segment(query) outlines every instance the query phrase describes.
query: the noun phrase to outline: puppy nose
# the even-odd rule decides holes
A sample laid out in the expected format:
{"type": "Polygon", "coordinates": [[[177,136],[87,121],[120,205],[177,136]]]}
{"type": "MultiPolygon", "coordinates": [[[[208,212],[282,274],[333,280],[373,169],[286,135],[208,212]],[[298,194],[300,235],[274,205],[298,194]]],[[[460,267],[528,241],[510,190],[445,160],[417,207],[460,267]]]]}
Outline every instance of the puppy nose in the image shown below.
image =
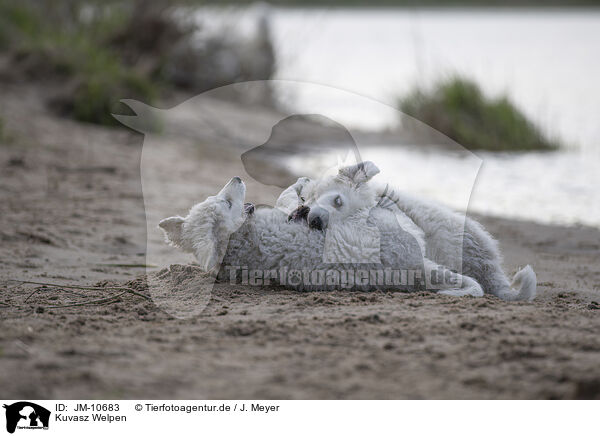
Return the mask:
{"type": "Polygon", "coordinates": [[[242,181],[240,177],[236,176],[232,178],[231,181],[237,183],[241,183],[242,181]]]}
{"type": "Polygon", "coordinates": [[[309,223],[309,227],[314,229],[321,230],[323,229],[323,224],[322,219],[318,216],[316,216],[311,219],[309,223]]]}
{"type": "Polygon", "coordinates": [[[327,210],[321,207],[317,206],[317,207],[312,208],[308,216],[309,227],[315,229],[320,230],[325,230],[328,226],[329,214],[327,210]]]}

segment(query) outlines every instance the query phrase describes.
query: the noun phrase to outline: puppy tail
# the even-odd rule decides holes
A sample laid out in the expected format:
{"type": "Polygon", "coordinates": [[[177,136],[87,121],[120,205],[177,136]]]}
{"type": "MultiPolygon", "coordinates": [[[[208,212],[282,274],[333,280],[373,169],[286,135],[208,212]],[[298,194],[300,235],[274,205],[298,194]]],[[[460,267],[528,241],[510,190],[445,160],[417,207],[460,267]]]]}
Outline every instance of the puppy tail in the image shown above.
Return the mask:
{"type": "Polygon", "coordinates": [[[536,295],[536,290],[537,278],[535,273],[531,266],[528,265],[516,273],[510,285],[510,288],[498,293],[498,297],[504,300],[511,301],[516,301],[521,300],[530,301],[534,299],[536,295]]]}

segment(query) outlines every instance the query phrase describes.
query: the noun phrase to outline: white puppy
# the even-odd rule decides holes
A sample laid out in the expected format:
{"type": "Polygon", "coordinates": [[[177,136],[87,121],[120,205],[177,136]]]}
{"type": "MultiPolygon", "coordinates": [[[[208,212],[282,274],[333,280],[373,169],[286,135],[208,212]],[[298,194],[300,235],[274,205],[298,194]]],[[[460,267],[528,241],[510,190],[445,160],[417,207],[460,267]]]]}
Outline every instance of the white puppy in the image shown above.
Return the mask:
{"type": "Polygon", "coordinates": [[[394,210],[401,227],[413,234],[420,243],[425,257],[454,271],[461,271],[464,277],[472,277],[486,292],[507,300],[531,300],[535,297],[536,277],[531,267],[527,266],[518,272],[510,284],[501,267],[501,256],[496,242],[480,224],[441,205],[415,198],[398,191],[391,191],[388,186],[378,186],[368,183],[373,176],[379,173],[379,169],[371,162],[365,162],[342,168],[337,175],[314,181],[304,177],[282,193],[276,205],[287,210],[293,208],[295,192],[297,208],[289,215],[294,219],[302,210],[302,215],[307,217],[307,223],[312,228],[324,230],[330,226],[342,223],[358,210],[381,207],[394,210]]]}
{"type": "Polygon", "coordinates": [[[436,289],[451,295],[483,295],[481,288],[474,280],[454,273],[422,257],[422,247],[414,236],[400,227],[394,213],[384,208],[369,209],[363,208],[348,216],[344,223],[329,226],[327,231],[316,230],[288,218],[281,210],[270,208],[260,208],[254,211],[252,205],[244,205],[245,185],[236,176],[218,194],[193,207],[186,218],[177,216],[162,220],[158,225],[165,233],[168,242],[194,254],[204,271],[217,273],[220,279],[239,279],[240,274],[258,274],[265,285],[267,277],[294,289],[315,290],[349,289],[362,290],[387,289],[414,290],[436,289]]]}

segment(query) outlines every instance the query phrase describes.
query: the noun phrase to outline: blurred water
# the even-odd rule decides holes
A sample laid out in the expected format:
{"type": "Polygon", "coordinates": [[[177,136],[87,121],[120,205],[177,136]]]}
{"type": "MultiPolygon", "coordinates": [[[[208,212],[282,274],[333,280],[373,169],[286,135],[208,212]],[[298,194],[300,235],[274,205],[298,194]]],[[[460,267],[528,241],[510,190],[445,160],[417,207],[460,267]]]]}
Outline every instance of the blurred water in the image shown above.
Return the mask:
{"type": "MultiPolygon", "coordinates": [[[[388,182],[396,188],[420,197],[433,199],[460,211],[467,210],[483,214],[550,224],[572,225],[579,224],[600,227],[600,196],[597,191],[600,186],[600,173],[597,169],[597,163],[575,152],[509,154],[477,153],[483,162],[478,176],[473,184],[473,177],[480,163],[460,155],[414,147],[396,147],[392,150],[387,146],[361,149],[362,158],[376,163],[382,172],[374,179],[388,182]]],[[[305,159],[294,161],[292,167],[299,173],[306,173],[308,167],[313,172],[312,176],[320,174],[322,162],[328,160],[321,157],[315,160],[305,159]]]]}
{"type": "MultiPolygon", "coordinates": [[[[367,8],[345,9],[269,8],[278,64],[276,78],[329,85],[363,95],[396,107],[398,98],[418,84],[427,86],[446,74],[459,73],[474,78],[488,95],[506,94],[547,133],[565,141],[566,150],[555,153],[498,154],[477,152],[483,160],[470,200],[469,209],[480,213],[557,224],[584,224],[600,227],[600,82],[600,10],[564,9],[473,9],[423,10],[367,8]]],[[[464,209],[468,178],[460,177],[467,172],[465,160],[443,152],[388,145],[361,150],[363,158],[374,160],[384,173],[378,176],[409,192],[438,200],[458,209],[464,209]],[[397,161],[405,163],[398,169],[397,161]]],[[[315,108],[329,108],[338,115],[336,120],[348,126],[379,129],[392,125],[398,120],[389,109],[375,107],[368,113],[329,96],[325,97],[315,87],[299,87],[295,94],[280,96],[299,113],[315,113],[315,108]]],[[[239,10],[213,10],[208,14],[213,18],[219,15],[235,22],[237,31],[250,31],[257,15],[266,13],[264,7],[239,10]]],[[[320,161],[304,161],[294,164],[307,175],[318,174],[320,161]]]]}
{"type": "MultiPolygon", "coordinates": [[[[491,95],[506,92],[519,107],[551,135],[559,136],[573,152],[502,155],[487,153],[476,153],[484,160],[470,199],[469,210],[481,213],[546,223],[567,224],[579,223],[600,227],[600,122],[600,10],[492,10],[421,10],[335,9],[331,10],[275,10],[273,14],[274,34],[279,59],[278,78],[305,80],[339,87],[395,105],[397,96],[409,91],[416,83],[427,85],[445,73],[459,72],[474,78],[491,95]]],[[[374,160],[383,171],[380,177],[411,193],[436,199],[458,209],[464,207],[465,160],[449,154],[424,152],[410,147],[363,149],[363,158],[374,160]],[[434,177],[446,168],[452,168],[457,177],[434,177]],[[397,168],[396,162],[411,163],[397,168]]],[[[373,111],[371,118],[344,106],[337,108],[347,124],[374,127],[386,126],[393,122],[386,111],[373,111]]],[[[291,95],[293,107],[309,112],[314,106],[323,104],[318,95],[291,95]]],[[[337,105],[336,100],[324,104],[337,105]]]]}

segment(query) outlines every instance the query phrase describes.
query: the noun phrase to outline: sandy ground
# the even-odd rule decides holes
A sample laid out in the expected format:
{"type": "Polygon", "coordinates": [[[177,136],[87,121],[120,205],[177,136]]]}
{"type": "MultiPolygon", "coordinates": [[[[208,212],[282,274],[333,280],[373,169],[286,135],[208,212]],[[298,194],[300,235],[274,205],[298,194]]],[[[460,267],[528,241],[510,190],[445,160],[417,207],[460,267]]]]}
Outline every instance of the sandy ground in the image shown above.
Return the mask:
{"type": "MultiPolygon", "coordinates": [[[[426,293],[376,292],[334,292],[302,293],[271,287],[216,286],[207,308],[199,315],[185,320],[173,317],[142,296],[147,294],[143,276],[149,249],[161,254],[167,250],[154,226],[147,226],[139,172],[143,137],[131,131],[84,125],[54,117],[41,105],[36,88],[2,86],[0,114],[10,134],[0,144],[0,390],[5,398],[278,398],[282,399],[405,398],[600,398],[600,233],[595,229],[554,227],[485,217],[478,217],[499,240],[506,259],[505,268],[511,274],[522,264],[531,263],[539,277],[539,297],[533,302],[507,303],[492,297],[459,299],[426,293]],[[53,288],[7,282],[8,278],[101,287],[95,290],[53,288]],[[125,284],[144,295],[124,294],[106,287],[125,284]],[[86,305],[51,308],[74,303],[86,305]],[[103,304],[89,303],[107,297],[103,304]]],[[[147,164],[169,169],[159,177],[180,189],[171,197],[167,188],[154,196],[173,213],[184,213],[191,204],[213,193],[233,175],[245,176],[237,152],[203,142],[180,140],[157,145],[147,164]]],[[[249,200],[271,204],[279,190],[249,182],[249,200]]],[[[150,272],[167,266],[159,263],[150,272]]]]}

